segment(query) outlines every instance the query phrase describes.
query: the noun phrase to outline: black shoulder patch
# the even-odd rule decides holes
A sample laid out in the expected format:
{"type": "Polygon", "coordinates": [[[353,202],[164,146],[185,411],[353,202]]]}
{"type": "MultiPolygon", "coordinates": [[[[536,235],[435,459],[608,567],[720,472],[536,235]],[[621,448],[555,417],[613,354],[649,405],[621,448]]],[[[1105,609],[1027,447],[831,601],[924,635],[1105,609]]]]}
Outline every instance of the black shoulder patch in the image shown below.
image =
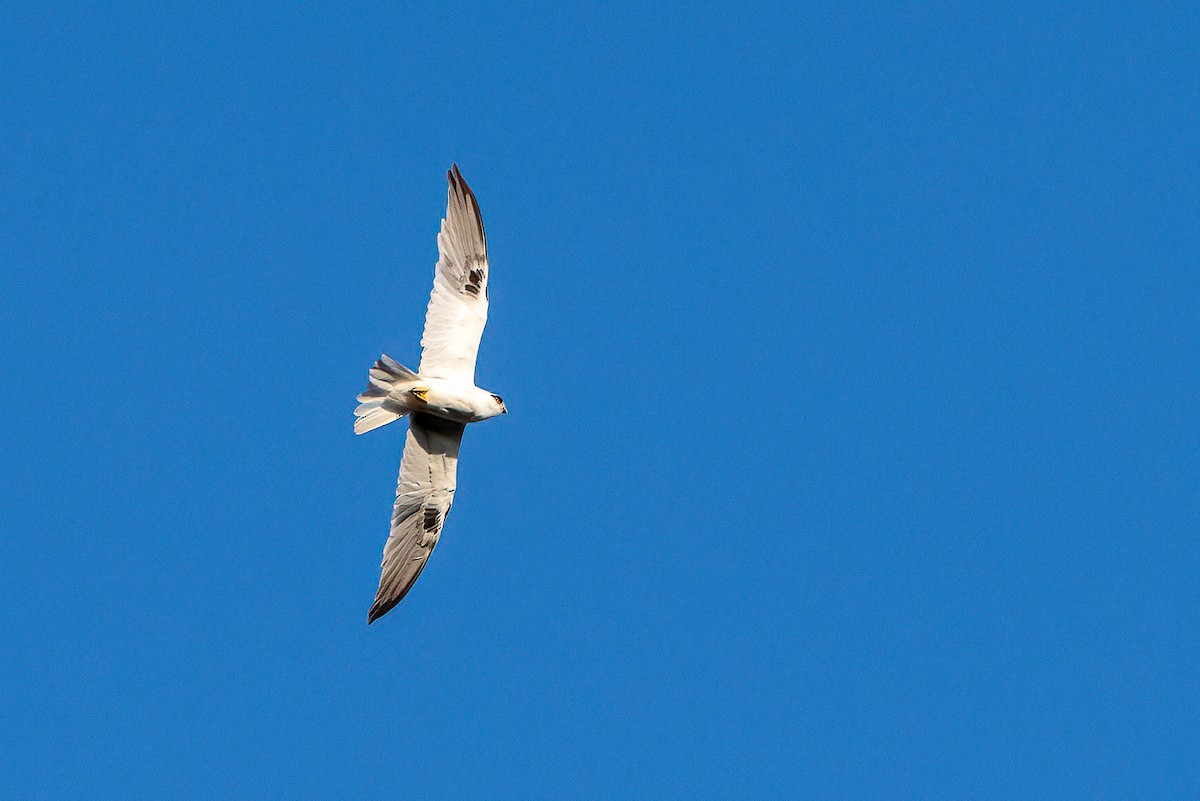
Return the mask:
{"type": "Polygon", "coordinates": [[[450,420],[425,412],[412,412],[410,425],[414,425],[443,435],[461,434],[464,424],[450,420]]]}

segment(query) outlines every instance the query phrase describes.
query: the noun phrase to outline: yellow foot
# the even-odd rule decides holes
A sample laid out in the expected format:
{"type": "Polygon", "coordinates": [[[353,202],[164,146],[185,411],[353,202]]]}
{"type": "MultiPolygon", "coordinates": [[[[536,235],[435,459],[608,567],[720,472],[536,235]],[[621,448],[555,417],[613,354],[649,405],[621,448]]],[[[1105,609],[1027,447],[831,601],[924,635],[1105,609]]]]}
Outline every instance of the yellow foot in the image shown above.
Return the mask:
{"type": "Polygon", "coordinates": [[[427,402],[426,397],[429,391],[429,387],[414,387],[408,391],[419,400],[422,402],[427,402]]]}

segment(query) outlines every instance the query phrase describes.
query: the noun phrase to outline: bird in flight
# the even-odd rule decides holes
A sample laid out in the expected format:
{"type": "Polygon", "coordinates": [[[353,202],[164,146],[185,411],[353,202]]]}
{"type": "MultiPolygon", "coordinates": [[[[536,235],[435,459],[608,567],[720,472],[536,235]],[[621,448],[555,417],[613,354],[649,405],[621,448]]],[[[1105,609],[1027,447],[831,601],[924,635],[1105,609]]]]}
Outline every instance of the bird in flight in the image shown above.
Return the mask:
{"type": "Polygon", "coordinates": [[[478,348],[487,317],[489,273],[484,229],[477,199],[455,164],[448,173],[448,207],[437,238],[439,255],[421,343],[422,353],[419,369],[414,373],[384,353],[370,370],[368,388],[358,396],[354,429],[356,434],[374,430],[408,414],[410,418],[388,538],[383,552],[381,580],[367,619],[370,624],[393,608],[408,592],[424,568],[437,543],[454,497],[459,446],[466,425],[508,413],[502,397],[475,386],[474,374],[478,348]]]}

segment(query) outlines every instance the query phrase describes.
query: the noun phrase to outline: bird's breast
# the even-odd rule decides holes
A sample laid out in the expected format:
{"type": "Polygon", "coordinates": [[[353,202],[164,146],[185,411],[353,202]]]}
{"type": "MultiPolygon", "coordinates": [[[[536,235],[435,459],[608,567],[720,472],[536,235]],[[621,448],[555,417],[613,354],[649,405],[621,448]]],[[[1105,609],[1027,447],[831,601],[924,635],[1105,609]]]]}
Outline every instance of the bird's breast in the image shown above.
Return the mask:
{"type": "Polygon", "coordinates": [[[437,379],[429,379],[427,391],[423,392],[419,400],[420,410],[445,418],[465,423],[479,419],[479,412],[472,392],[467,391],[455,384],[437,379]]]}

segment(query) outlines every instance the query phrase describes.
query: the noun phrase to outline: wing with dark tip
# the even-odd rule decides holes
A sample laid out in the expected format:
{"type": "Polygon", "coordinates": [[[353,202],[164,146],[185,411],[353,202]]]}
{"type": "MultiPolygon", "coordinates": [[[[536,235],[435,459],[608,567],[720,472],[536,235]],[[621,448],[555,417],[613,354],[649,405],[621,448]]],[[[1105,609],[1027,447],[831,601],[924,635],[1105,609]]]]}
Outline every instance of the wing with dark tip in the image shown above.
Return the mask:
{"type": "Polygon", "coordinates": [[[477,354],[488,311],[488,264],[484,229],[478,203],[455,164],[447,175],[449,180],[447,211],[438,236],[439,256],[421,344],[423,349],[419,372],[423,375],[473,382],[477,354]]]}
{"type": "Polygon", "coordinates": [[[458,453],[464,425],[423,413],[414,413],[411,418],[401,465],[389,537],[384,549],[380,582],[375,600],[369,612],[369,624],[391,610],[406,594],[419,576],[436,544],[453,501],[458,453]]]}

